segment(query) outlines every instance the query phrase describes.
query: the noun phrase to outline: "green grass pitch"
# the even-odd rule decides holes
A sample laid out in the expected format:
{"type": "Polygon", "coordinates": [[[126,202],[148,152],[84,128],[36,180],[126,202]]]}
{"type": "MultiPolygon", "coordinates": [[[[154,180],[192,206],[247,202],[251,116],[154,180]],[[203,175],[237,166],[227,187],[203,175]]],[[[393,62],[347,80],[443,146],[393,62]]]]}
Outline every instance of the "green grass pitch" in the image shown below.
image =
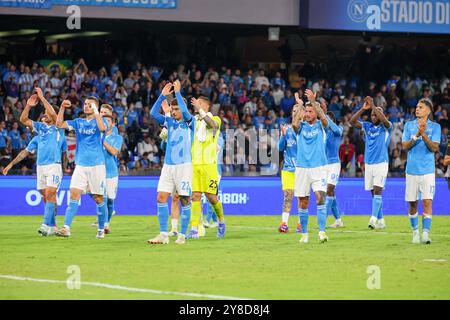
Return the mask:
{"type": "MultiPolygon", "coordinates": [[[[227,216],[227,237],[220,240],[216,238],[216,229],[208,230],[205,238],[189,241],[183,246],[176,245],[173,238],[169,245],[149,246],[145,241],[157,234],[158,229],[156,216],[114,216],[112,223],[112,233],[102,240],[95,239],[96,230],[90,226],[96,217],[79,216],[75,218],[71,238],[41,237],[36,232],[43,218],[32,216],[1,216],[0,224],[0,299],[193,299],[183,293],[257,299],[450,299],[450,216],[434,216],[432,226],[432,245],[412,245],[408,216],[386,216],[386,231],[371,231],[367,229],[368,216],[344,216],[345,229],[329,230],[329,243],[318,244],[316,216],[310,218],[310,244],[299,245],[299,236],[295,234],[295,217],[291,217],[289,234],[278,234],[277,229],[280,217],[276,216],[227,216]],[[7,275],[37,279],[66,280],[69,276],[66,269],[72,264],[80,267],[82,284],[80,289],[69,290],[65,283],[54,283],[12,280],[1,277],[7,275]],[[372,265],[378,266],[380,271],[380,288],[369,290],[367,286],[368,275],[367,268],[372,265]],[[93,282],[167,292],[140,292],[84,285],[83,282],[93,282]]],[[[57,222],[63,223],[60,215],[57,222]]]]}

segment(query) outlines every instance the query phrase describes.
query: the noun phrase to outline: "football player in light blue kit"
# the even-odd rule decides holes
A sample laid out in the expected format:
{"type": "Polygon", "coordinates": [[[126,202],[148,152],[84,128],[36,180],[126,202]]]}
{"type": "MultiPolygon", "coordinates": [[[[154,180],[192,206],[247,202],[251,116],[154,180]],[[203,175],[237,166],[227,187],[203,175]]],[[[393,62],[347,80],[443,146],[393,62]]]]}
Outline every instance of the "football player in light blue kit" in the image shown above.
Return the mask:
{"type": "Polygon", "coordinates": [[[422,232],[422,243],[426,244],[430,244],[431,240],[429,236],[431,226],[432,214],[432,203],[435,192],[435,153],[439,152],[439,148],[441,137],[441,128],[439,124],[430,120],[429,117],[433,110],[432,102],[427,99],[421,99],[417,104],[415,112],[417,118],[405,124],[403,133],[402,142],[403,147],[407,152],[406,181],[406,188],[405,199],[409,205],[409,215],[411,226],[413,230],[413,243],[420,243],[418,209],[418,201],[421,193],[423,207],[422,232]]]}
{"type": "Polygon", "coordinates": [[[105,234],[110,234],[110,223],[114,209],[114,202],[117,196],[118,184],[118,178],[119,174],[118,169],[118,155],[122,147],[123,140],[112,120],[112,115],[113,107],[107,104],[103,104],[100,109],[100,114],[108,121],[108,130],[104,138],[103,145],[103,150],[105,159],[106,179],[106,197],[105,202],[107,206],[107,217],[105,223],[105,234]]]}
{"type": "Polygon", "coordinates": [[[342,126],[337,126],[335,116],[333,112],[327,112],[327,117],[329,125],[327,132],[326,150],[328,174],[327,177],[327,189],[326,200],[327,214],[331,211],[336,221],[328,227],[333,228],[340,228],[344,226],[341,218],[341,214],[338,206],[335,194],[335,189],[339,179],[341,168],[341,164],[339,156],[339,148],[341,143],[343,132],[342,126]]]}
{"type": "Polygon", "coordinates": [[[326,136],[326,130],[329,125],[325,114],[320,105],[315,99],[315,95],[311,90],[307,89],[305,94],[309,100],[304,110],[301,105],[294,116],[292,124],[293,129],[297,134],[297,151],[295,177],[295,191],[294,195],[299,198],[299,215],[302,232],[300,243],[309,243],[308,230],[308,224],[309,216],[308,209],[310,190],[312,188],[316,198],[317,210],[317,218],[319,230],[319,242],[323,243],[329,240],[325,232],[326,224],[326,214],[325,195],[327,183],[327,177],[326,136]]]}
{"type": "Polygon", "coordinates": [[[353,126],[364,130],[365,140],[365,152],[364,156],[365,164],[365,190],[370,190],[372,194],[372,214],[368,225],[369,229],[382,229],[386,228],[382,210],[382,192],[385,185],[389,167],[388,148],[393,127],[384,114],[382,107],[375,107],[372,97],[366,97],[363,106],[351,117],[350,124],[353,126]],[[357,121],[366,110],[371,110],[371,122],[361,121],[357,121]]]}
{"type": "Polygon", "coordinates": [[[64,121],[65,105],[62,105],[58,114],[56,124],[59,128],[75,131],[77,140],[75,158],[76,167],[72,175],[70,186],[70,202],[65,214],[64,227],[57,231],[56,235],[64,237],[70,237],[70,228],[74,217],[77,213],[81,194],[89,192],[96,203],[96,207],[98,222],[98,230],[95,238],[101,239],[105,237],[104,226],[108,212],[104,200],[104,196],[106,189],[106,177],[105,160],[103,152],[103,148],[102,133],[106,132],[108,128],[107,120],[102,118],[98,110],[99,102],[95,97],[87,97],[84,102],[83,110],[86,115],[85,119],[81,118],[77,118],[73,120],[64,121]]]}
{"type": "MultiPolygon", "coordinates": [[[[36,88],[33,94],[27,102],[26,106],[23,111],[20,118],[21,123],[37,133],[38,140],[37,147],[37,188],[44,196],[45,209],[44,212],[44,221],[37,232],[43,236],[54,235],[54,222],[57,209],[57,193],[63,176],[61,163],[62,159],[62,153],[67,151],[67,146],[64,129],[57,129],[55,124],[57,116],[55,109],[47,101],[44,97],[41,88],[36,88]],[[31,107],[36,105],[39,101],[45,106],[45,113],[42,118],[42,122],[36,122],[29,119],[29,112],[31,107]]],[[[63,101],[63,105],[70,103],[67,101],[63,101]]]]}
{"type": "MultiPolygon", "coordinates": [[[[37,153],[38,148],[39,136],[34,136],[29,143],[26,148],[21,151],[2,171],[3,175],[7,175],[13,166],[20,162],[31,154],[37,153]]],[[[51,220],[48,226],[52,227],[48,231],[46,235],[48,236],[54,235],[56,224],[56,205],[54,213],[51,216],[51,220]]],[[[46,193],[44,188],[40,190],[45,207],[46,199],[46,193]]],[[[42,227],[42,225],[38,232],[43,236],[46,236],[39,231],[42,227]]],[[[45,223],[48,223],[44,216],[45,223]]]]}
{"type": "Polygon", "coordinates": [[[157,193],[157,209],[160,232],[155,238],[147,240],[149,244],[169,244],[169,238],[168,225],[169,215],[168,200],[169,196],[175,192],[179,195],[182,205],[181,222],[181,230],[175,243],[184,245],[191,214],[191,205],[190,200],[192,185],[192,176],[193,174],[191,149],[195,122],[188,110],[186,101],[181,94],[181,84],[178,79],[173,83],[167,83],[164,87],[161,94],[151,109],[151,114],[159,124],[164,126],[168,129],[167,138],[167,144],[164,164],[158,184],[157,193]],[[176,99],[171,104],[171,117],[167,117],[160,114],[160,110],[162,103],[171,92],[172,85],[174,90],[176,99]]]}
{"type": "MultiPolygon", "coordinates": [[[[280,138],[278,144],[279,151],[283,153],[283,167],[281,171],[281,176],[283,195],[282,220],[278,228],[278,232],[283,233],[289,232],[288,222],[292,206],[292,200],[294,196],[295,182],[295,173],[297,153],[297,135],[292,127],[292,122],[291,125],[282,125],[280,138]]],[[[299,105],[298,93],[294,93],[298,104],[293,105],[292,114],[295,114],[302,105],[302,100],[299,105]]],[[[297,225],[297,233],[302,232],[299,222],[297,225]]]]}
{"type": "MultiPolygon", "coordinates": [[[[218,169],[218,187],[220,184],[222,174],[223,152],[224,146],[225,144],[222,133],[219,133],[217,149],[217,155],[218,159],[217,163],[218,169]]],[[[207,212],[204,223],[203,224],[205,228],[214,228],[218,226],[218,219],[209,201],[207,201],[207,212]],[[210,223],[210,222],[212,218],[213,223],[210,223]]]]}

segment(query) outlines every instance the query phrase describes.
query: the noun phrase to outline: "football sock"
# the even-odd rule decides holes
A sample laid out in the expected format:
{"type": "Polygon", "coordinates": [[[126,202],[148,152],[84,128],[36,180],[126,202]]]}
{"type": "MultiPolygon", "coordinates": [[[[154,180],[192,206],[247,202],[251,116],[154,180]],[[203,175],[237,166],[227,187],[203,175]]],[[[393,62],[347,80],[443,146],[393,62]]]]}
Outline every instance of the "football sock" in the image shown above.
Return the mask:
{"type": "Polygon", "coordinates": [[[191,218],[190,216],[191,228],[194,230],[198,230],[198,225],[200,221],[201,213],[202,215],[201,201],[192,201],[191,204],[191,218]]]}
{"type": "Polygon", "coordinates": [[[172,230],[175,231],[178,229],[178,219],[171,219],[171,222],[172,230]]]}
{"type": "Polygon", "coordinates": [[[308,233],[308,220],[309,218],[308,209],[299,209],[299,217],[302,230],[302,233],[308,233]]]}
{"type": "Polygon", "coordinates": [[[43,223],[48,226],[52,226],[52,217],[54,217],[55,206],[56,204],[52,202],[47,202],[45,203],[44,216],[44,221],[43,223]]]}
{"type": "Polygon", "coordinates": [[[51,222],[50,226],[52,227],[56,226],[56,222],[57,210],[57,205],[55,202],[54,211],[51,218],[51,222]]]}
{"type": "Polygon", "coordinates": [[[378,219],[379,212],[381,209],[382,203],[382,199],[381,195],[375,195],[372,200],[372,217],[375,217],[373,218],[378,219]]]}
{"type": "Polygon", "coordinates": [[[326,205],[324,204],[322,205],[318,205],[317,208],[317,219],[319,230],[319,232],[325,232],[327,214],[326,205]]]}
{"type": "Polygon", "coordinates": [[[430,232],[432,217],[432,215],[427,215],[423,214],[422,221],[422,231],[425,232],[430,232]]]}
{"type": "Polygon", "coordinates": [[[109,223],[112,217],[114,210],[114,199],[112,199],[108,198],[107,201],[107,207],[108,215],[106,223],[107,222],[109,223]]]}
{"type": "Polygon", "coordinates": [[[78,200],[70,200],[69,205],[66,210],[64,221],[64,227],[69,227],[69,229],[73,220],[73,219],[77,212],[79,204],[78,200]]]}
{"type": "Polygon", "coordinates": [[[216,204],[212,205],[213,210],[217,217],[219,222],[224,222],[224,218],[223,207],[221,201],[218,200],[216,204]]]}
{"type": "Polygon", "coordinates": [[[333,197],[333,199],[332,203],[331,208],[333,215],[337,221],[338,220],[341,218],[341,213],[339,208],[338,205],[336,197],[333,197]]]}
{"type": "Polygon", "coordinates": [[[105,203],[103,202],[99,204],[96,204],[96,208],[98,221],[98,230],[103,230],[105,225],[106,220],[108,216],[107,207],[105,203]]]}
{"type": "Polygon", "coordinates": [[[414,215],[409,215],[410,225],[411,223],[411,228],[414,230],[418,230],[419,226],[419,222],[418,213],[417,211],[414,215]]]}
{"type": "Polygon", "coordinates": [[[289,216],[290,215],[289,212],[283,212],[282,215],[282,223],[288,224],[289,216]]]}
{"type": "MultiPolygon", "coordinates": [[[[188,206],[183,206],[182,208],[181,217],[180,234],[185,235],[186,235],[188,228],[190,220],[191,214],[191,204],[186,205],[188,206]]],[[[174,231],[177,227],[177,220],[172,220],[172,228],[174,231]],[[176,221],[175,228],[174,227],[174,221],[176,221]]]]}
{"type": "Polygon", "coordinates": [[[206,216],[205,221],[209,223],[212,218],[213,222],[217,222],[217,217],[214,212],[212,205],[208,202],[207,203],[207,212],[206,216]]]}
{"type": "Polygon", "coordinates": [[[377,220],[383,219],[383,204],[382,199],[380,194],[381,202],[381,206],[379,210],[377,218],[379,219],[377,220]]]}
{"type": "Polygon", "coordinates": [[[327,216],[328,216],[331,210],[332,205],[333,203],[334,197],[330,196],[326,196],[326,210],[327,216]]]}
{"type": "Polygon", "coordinates": [[[158,203],[157,206],[157,211],[158,219],[160,227],[160,231],[161,233],[163,232],[167,233],[168,231],[168,223],[169,211],[168,204],[166,203],[158,203]]]}

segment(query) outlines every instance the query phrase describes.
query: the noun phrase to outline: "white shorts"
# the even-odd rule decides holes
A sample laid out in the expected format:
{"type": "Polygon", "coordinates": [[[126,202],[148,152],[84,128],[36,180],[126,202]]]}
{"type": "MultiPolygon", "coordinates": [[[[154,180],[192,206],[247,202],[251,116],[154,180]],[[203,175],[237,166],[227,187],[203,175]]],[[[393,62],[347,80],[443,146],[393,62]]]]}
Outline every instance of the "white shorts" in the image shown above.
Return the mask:
{"type": "Polygon", "coordinates": [[[163,192],[172,193],[176,191],[179,196],[191,196],[192,188],[192,183],[193,169],[191,163],[185,163],[187,164],[171,165],[164,164],[161,173],[160,178],[158,183],[157,192],[163,192]]]}
{"type": "Polygon", "coordinates": [[[88,167],[77,165],[74,171],[71,179],[70,188],[75,188],[80,190],[84,193],[88,192],[92,194],[101,195],[105,195],[106,179],[106,172],[105,165],[90,166],[88,167]]]}
{"type": "Polygon", "coordinates": [[[118,184],[118,175],[117,177],[109,178],[106,179],[106,194],[108,199],[115,199],[117,194],[118,184]]]}
{"type": "Polygon", "coordinates": [[[328,164],[327,167],[328,174],[327,175],[327,184],[333,185],[336,186],[338,182],[340,174],[341,168],[341,163],[335,163],[331,164],[328,164]]]}
{"type": "Polygon", "coordinates": [[[378,186],[379,187],[384,188],[385,185],[389,167],[388,166],[388,162],[382,162],[384,163],[372,164],[365,164],[365,190],[373,190],[374,186],[378,186]]]}
{"type": "Polygon", "coordinates": [[[37,165],[37,189],[40,190],[46,189],[47,187],[51,187],[59,189],[61,182],[63,174],[62,173],[62,168],[61,164],[51,164],[47,165],[41,165],[43,166],[37,165]]]}
{"type": "Polygon", "coordinates": [[[435,192],[435,173],[420,175],[412,175],[406,174],[406,185],[405,200],[408,202],[414,202],[419,200],[419,193],[422,200],[429,199],[433,200],[435,192]]]}
{"type": "Polygon", "coordinates": [[[294,193],[295,197],[306,197],[310,195],[311,187],[313,190],[313,192],[321,191],[326,192],[327,186],[327,166],[320,166],[322,167],[310,168],[301,168],[297,167],[295,170],[295,186],[294,193]]]}

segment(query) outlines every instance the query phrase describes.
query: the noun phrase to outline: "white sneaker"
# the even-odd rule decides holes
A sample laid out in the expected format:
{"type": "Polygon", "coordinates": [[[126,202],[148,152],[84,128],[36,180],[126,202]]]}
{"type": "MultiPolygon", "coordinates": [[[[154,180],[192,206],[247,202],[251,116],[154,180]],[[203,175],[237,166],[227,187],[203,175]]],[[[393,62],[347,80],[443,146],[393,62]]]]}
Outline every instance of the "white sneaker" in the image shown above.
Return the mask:
{"type": "Polygon", "coordinates": [[[198,233],[200,237],[204,237],[206,233],[206,230],[203,224],[201,222],[198,226],[198,233]]]}
{"type": "Polygon", "coordinates": [[[177,244],[184,244],[186,243],[185,236],[186,235],[182,235],[180,234],[175,242],[177,244]]]}
{"type": "Polygon", "coordinates": [[[384,219],[380,219],[379,221],[378,219],[377,225],[376,223],[375,229],[379,230],[387,228],[386,227],[386,223],[385,225],[384,219]]]}
{"type": "Polygon", "coordinates": [[[422,243],[425,244],[431,244],[431,239],[429,237],[429,233],[427,232],[423,232],[422,235],[422,243]]]}
{"type": "Polygon", "coordinates": [[[204,221],[203,224],[204,227],[206,228],[210,228],[210,223],[208,221],[204,221]]]}
{"type": "Polygon", "coordinates": [[[168,235],[159,234],[154,238],[147,241],[148,244],[167,244],[169,243],[169,239],[168,235]]]}
{"type": "Polygon", "coordinates": [[[419,244],[420,242],[420,235],[419,230],[413,230],[413,236],[412,243],[415,244],[419,244]]]}
{"type": "Polygon", "coordinates": [[[369,221],[368,228],[373,230],[374,229],[376,228],[377,219],[374,217],[372,215],[369,221]]]}
{"type": "Polygon", "coordinates": [[[216,222],[212,222],[209,226],[209,228],[213,229],[211,228],[217,228],[218,227],[218,223],[216,222]]]}
{"type": "Polygon", "coordinates": [[[302,234],[301,238],[299,242],[302,243],[308,243],[309,241],[309,239],[308,234],[302,234]]]}
{"type": "Polygon", "coordinates": [[[98,230],[96,236],[97,239],[104,239],[105,237],[105,233],[104,229],[102,230],[98,230]]]}
{"type": "Polygon", "coordinates": [[[328,237],[325,232],[321,231],[320,233],[319,231],[319,243],[324,243],[328,241],[328,237]]]}
{"type": "Polygon", "coordinates": [[[340,228],[344,227],[344,225],[341,219],[337,219],[339,220],[336,220],[333,224],[328,227],[330,228],[340,228]]]}
{"type": "Polygon", "coordinates": [[[177,237],[178,236],[178,232],[175,230],[171,230],[173,231],[169,232],[168,236],[171,237],[177,237]]]}

